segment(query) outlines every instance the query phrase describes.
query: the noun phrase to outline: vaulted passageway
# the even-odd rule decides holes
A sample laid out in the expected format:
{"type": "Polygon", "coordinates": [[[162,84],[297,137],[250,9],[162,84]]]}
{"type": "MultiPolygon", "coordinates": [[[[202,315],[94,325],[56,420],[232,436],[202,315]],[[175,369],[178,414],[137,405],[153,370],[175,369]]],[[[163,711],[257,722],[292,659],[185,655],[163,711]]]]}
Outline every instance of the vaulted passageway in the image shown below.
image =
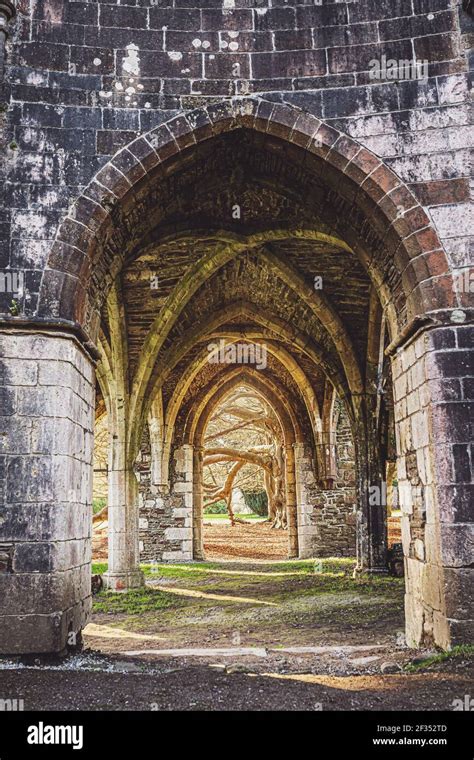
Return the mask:
{"type": "MultiPolygon", "coordinates": [[[[374,313],[375,294],[369,278],[346,242],[335,234],[336,219],[330,220],[326,211],[325,187],[303,164],[299,150],[246,129],[225,133],[186,151],[163,189],[161,220],[133,249],[114,285],[113,301],[104,312],[99,343],[105,356],[115,353],[109,323],[118,319],[117,292],[123,306],[123,329],[129,376],[134,378],[130,394],[128,444],[130,448],[129,481],[147,424],[149,429],[150,474],[141,462],[142,493],[149,510],[165,509],[160,531],[166,535],[159,559],[204,558],[198,528],[202,521],[202,424],[197,419],[213,410],[213,395],[227,392],[229,370],[240,383],[245,365],[283,407],[287,478],[290,488],[286,505],[291,556],[355,552],[355,483],[342,484],[336,496],[331,493],[335,478],[335,433],[332,415],[336,395],[352,425],[360,425],[358,453],[360,478],[367,480],[367,426],[364,420],[364,369],[370,330],[380,331],[382,312],[374,313]],[[333,538],[327,527],[333,521],[340,540],[333,538]],[[212,346],[220,347],[215,362],[209,353],[212,346]],[[238,354],[246,346],[248,355],[242,360],[238,354]],[[366,317],[372,308],[372,324],[366,317]],[[170,501],[180,500],[173,510],[170,501]]],[[[360,521],[359,569],[386,571],[385,518],[382,506],[376,504],[370,528],[368,514],[360,521]]],[[[108,583],[116,588],[129,584],[128,569],[115,564],[112,546],[108,583]]],[[[142,518],[149,523],[132,541],[146,545],[151,513],[142,518]]]]}
{"type": "MultiPolygon", "coordinates": [[[[84,350],[97,359],[97,407],[107,410],[109,433],[108,473],[109,587],[121,591],[143,583],[139,559],[187,560],[202,559],[203,432],[216,403],[237,384],[248,383],[264,395],[280,420],[284,453],[285,511],[291,557],[350,555],[356,547],[358,572],[385,573],[387,568],[386,475],[397,458],[407,576],[407,635],[410,645],[430,640],[444,646],[463,637],[470,624],[463,611],[463,558],[452,558],[453,544],[462,530],[450,512],[449,475],[435,466],[435,448],[442,444],[445,457],[456,438],[445,438],[446,426],[455,412],[432,404],[456,356],[438,355],[445,334],[463,333],[462,323],[453,327],[451,310],[462,305],[452,286],[447,259],[425,213],[405,185],[373,154],[315,118],[287,105],[240,99],[183,115],[135,140],[99,172],[61,226],[44,273],[37,317],[46,325],[52,313],[65,334],[36,344],[35,359],[44,363],[50,342],[71,344],[65,363],[83,362],[89,383],[93,375],[84,350]],[[67,333],[75,330],[82,348],[68,340],[67,333]],[[217,361],[210,360],[217,345],[221,353],[217,361]],[[245,360],[233,349],[246,347],[245,360]]],[[[45,621],[44,650],[62,647],[68,629],[79,630],[88,614],[87,561],[82,582],[62,605],[61,631],[52,637],[45,621]]],[[[70,441],[75,495],[68,503],[86,522],[90,503],[90,450],[80,462],[70,441]]],[[[90,436],[93,394],[82,385],[77,392],[83,394],[90,436]]],[[[58,474],[55,481],[58,491],[72,490],[67,476],[58,474]]],[[[90,540],[82,533],[82,545],[87,560],[90,540]]]]}

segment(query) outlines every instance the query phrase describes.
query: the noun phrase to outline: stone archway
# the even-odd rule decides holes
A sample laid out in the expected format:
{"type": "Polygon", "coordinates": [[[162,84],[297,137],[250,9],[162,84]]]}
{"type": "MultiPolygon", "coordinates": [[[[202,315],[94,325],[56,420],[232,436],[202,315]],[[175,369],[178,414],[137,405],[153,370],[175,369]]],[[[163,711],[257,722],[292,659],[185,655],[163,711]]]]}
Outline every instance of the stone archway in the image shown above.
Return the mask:
{"type": "Polygon", "coordinates": [[[203,437],[206,426],[213,411],[235,387],[246,384],[264,398],[273,410],[280,424],[285,452],[285,485],[288,528],[289,558],[298,557],[298,513],[295,460],[296,444],[301,443],[301,430],[297,420],[277,389],[267,380],[259,378],[257,372],[238,369],[223,375],[218,384],[204,394],[197,404],[194,414],[190,415],[188,429],[185,433],[185,439],[194,451],[193,464],[193,529],[194,557],[203,558],[201,527],[202,523],[203,493],[202,488],[202,463],[203,437]]]}
{"type": "MultiPolygon", "coordinates": [[[[462,295],[452,287],[449,265],[438,237],[422,207],[408,188],[376,155],[342,133],[313,116],[287,104],[270,102],[262,99],[237,98],[180,115],[133,141],[101,169],[75,204],[70,215],[61,224],[46,267],[39,300],[39,315],[51,313],[52,299],[58,312],[56,316],[82,324],[92,340],[96,338],[98,327],[97,306],[105,297],[104,282],[110,287],[120,268],[123,254],[119,252],[122,240],[130,237],[128,248],[137,239],[138,231],[132,236],[118,210],[130,202],[131,191],[153,175],[158,176],[160,167],[195,145],[221,134],[243,128],[248,128],[288,141],[291,145],[303,148],[316,165],[323,163],[328,170],[325,180],[338,188],[341,203],[349,201],[373,212],[372,225],[384,231],[385,259],[366,261],[380,292],[380,300],[387,311],[393,338],[416,317],[444,307],[461,306],[462,295]],[[391,255],[398,273],[397,282],[389,289],[385,281],[391,255]],[[401,312],[396,309],[396,297],[403,297],[408,303],[401,312]],[[348,181],[348,188],[338,187],[341,175],[348,181]],[[108,256],[104,255],[100,243],[106,244],[108,256]],[[440,301],[440,293],[445,294],[445,301],[440,301]]],[[[364,253],[353,232],[349,244],[363,257],[364,253]]]]}
{"type": "MultiPolygon", "coordinates": [[[[469,441],[468,405],[460,381],[468,373],[466,351],[469,327],[464,325],[467,296],[454,288],[449,263],[429,218],[403,182],[373,153],[313,116],[282,103],[240,98],[182,114],[133,141],[99,171],[60,226],[43,275],[37,314],[28,324],[11,317],[2,333],[2,347],[12,387],[19,372],[39,378],[39,384],[20,388],[20,411],[33,410],[41,422],[32,447],[9,460],[6,482],[9,503],[20,505],[18,514],[1,525],[9,566],[27,574],[27,588],[14,573],[0,576],[5,593],[12,602],[7,628],[0,629],[1,651],[58,651],[64,647],[68,633],[81,631],[89,611],[90,501],[92,419],[94,394],[93,361],[100,359],[100,374],[115,445],[111,470],[121,496],[111,505],[116,562],[112,575],[116,588],[126,588],[139,582],[136,513],[131,475],[138,439],[134,425],[141,418],[159,352],[169,338],[185,308],[208,278],[235,259],[236,245],[248,249],[250,239],[216,239],[213,249],[188,270],[165,304],[158,330],[151,330],[131,379],[124,351],[120,298],[112,295],[124,263],[153,240],[153,229],[161,212],[159,196],[174,173],[200,145],[243,131],[249,131],[291,160],[295,177],[299,169],[319,179],[324,192],[315,192],[315,217],[326,244],[341,241],[361,264],[381,304],[390,339],[380,352],[391,359],[394,387],[399,482],[405,498],[403,532],[407,574],[407,634],[410,645],[433,641],[444,647],[467,637],[472,618],[467,601],[472,574],[468,537],[471,531],[467,477],[453,450],[469,441]],[[100,333],[101,313],[107,300],[108,334],[100,333]],[[446,382],[458,386],[458,396],[450,395],[446,382]],[[41,503],[41,517],[31,509],[41,503]],[[65,400],[74,413],[64,414],[65,400]]],[[[380,504],[369,504],[368,490],[381,479],[380,464],[371,460],[377,446],[372,421],[377,409],[377,389],[353,349],[354,340],[326,300],[300,291],[325,329],[320,338],[333,350],[347,381],[358,434],[361,555],[365,569],[380,569],[384,555],[376,550],[380,525],[380,504]],[[363,387],[354,385],[354,377],[367,377],[363,387]],[[349,348],[356,360],[345,364],[349,348]]],[[[285,231],[285,242],[301,239],[308,224],[285,231]]],[[[271,237],[268,228],[258,231],[263,248],[271,237]]]]}

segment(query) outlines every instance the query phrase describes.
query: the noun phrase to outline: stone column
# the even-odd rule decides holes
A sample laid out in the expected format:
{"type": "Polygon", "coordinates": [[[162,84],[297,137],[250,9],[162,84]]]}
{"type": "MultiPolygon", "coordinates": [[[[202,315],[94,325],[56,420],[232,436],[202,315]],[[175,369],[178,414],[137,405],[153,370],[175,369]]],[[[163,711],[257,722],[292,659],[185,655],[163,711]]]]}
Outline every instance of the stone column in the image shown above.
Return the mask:
{"type": "Polygon", "coordinates": [[[195,446],[193,450],[193,557],[197,560],[204,560],[203,532],[202,528],[203,514],[203,448],[195,446]]]}
{"type": "Polygon", "coordinates": [[[194,480],[193,467],[193,447],[187,443],[174,450],[175,474],[181,476],[173,482],[170,489],[171,493],[171,507],[172,519],[180,525],[173,525],[165,529],[165,539],[178,545],[178,548],[164,552],[163,559],[183,561],[193,560],[193,484],[194,480]]]}
{"type": "Polygon", "coordinates": [[[286,471],[285,475],[286,485],[287,514],[289,538],[289,558],[298,558],[298,526],[297,503],[296,481],[295,474],[295,459],[294,444],[285,446],[285,465],[286,471]]]}
{"type": "Polygon", "coordinates": [[[86,623],[91,603],[92,450],[95,395],[95,376],[93,363],[77,341],[69,334],[48,332],[26,333],[4,329],[0,337],[0,654],[61,652],[69,644],[77,644],[77,636],[86,623]]]}
{"type": "Polygon", "coordinates": [[[149,438],[146,433],[142,442],[140,473],[139,500],[140,558],[144,561],[192,561],[193,462],[192,446],[186,444],[175,449],[173,453],[172,481],[165,483],[155,480],[156,476],[162,477],[161,441],[151,432],[149,438]]]}
{"type": "Polygon", "coordinates": [[[139,566],[139,506],[138,483],[134,471],[126,465],[123,442],[119,440],[112,440],[111,445],[108,481],[108,570],[105,576],[107,586],[110,590],[122,591],[143,585],[144,579],[139,566]]]}
{"type": "Polygon", "coordinates": [[[295,443],[293,446],[294,450],[295,472],[295,481],[297,508],[298,552],[299,558],[308,558],[314,556],[313,549],[313,543],[318,531],[317,526],[312,524],[311,517],[313,513],[313,505],[311,502],[309,490],[316,482],[310,449],[302,443],[295,443]]]}
{"type": "Polygon", "coordinates": [[[368,394],[359,399],[359,415],[354,436],[355,445],[358,510],[356,514],[357,520],[357,571],[378,574],[387,573],[387,518],[385,468],[381,455],[379,438],[374,426],[376,397],[368,394]]]}
{"type": "Polygon", "coordinates": [[[474,373],[472,348],[474,337],[472,325],[454,325],[425,331],[397,350],[392,360],[394,385],[399,495],[402,512],[402,538],[405,557],[406,583],[405,609],[407,643],[411,646],[435,644],[444,648],[459,643],[472,642],[474,627],[474,552],[472,444],[474,427],[473,400],[474,373]]]}

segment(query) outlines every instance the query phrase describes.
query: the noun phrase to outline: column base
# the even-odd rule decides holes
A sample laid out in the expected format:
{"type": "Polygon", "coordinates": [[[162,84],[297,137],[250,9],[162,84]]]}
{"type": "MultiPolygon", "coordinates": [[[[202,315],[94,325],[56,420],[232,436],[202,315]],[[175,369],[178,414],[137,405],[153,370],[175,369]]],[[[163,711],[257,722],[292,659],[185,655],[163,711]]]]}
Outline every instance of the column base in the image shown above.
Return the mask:
{"type": "Polygon", "coordinates": [[[316,559],[315,551],[313,547],[312,543],[308,543],[302,542],[300,537],[297,559],[316,559]]]}
{"type": "Polygon", "coordinates": [[[145,585],[144,574],[140,569],[124,572],[108,572],[104,574],[105,585],[108,590],[119,592],[123,591],[127,591],[134,588],[139,588],[145,585]]]}
{"type": "Polygon", "coordinates": [[[80,650],[82,643],[81,631],[87,624],[91,609],[91,596],[65,611],[59,611],[48,613],[32,613],[8,615],[3,615],[0,611],[0,656],[33,655],[52,655],[63,656],[80,650]]]}

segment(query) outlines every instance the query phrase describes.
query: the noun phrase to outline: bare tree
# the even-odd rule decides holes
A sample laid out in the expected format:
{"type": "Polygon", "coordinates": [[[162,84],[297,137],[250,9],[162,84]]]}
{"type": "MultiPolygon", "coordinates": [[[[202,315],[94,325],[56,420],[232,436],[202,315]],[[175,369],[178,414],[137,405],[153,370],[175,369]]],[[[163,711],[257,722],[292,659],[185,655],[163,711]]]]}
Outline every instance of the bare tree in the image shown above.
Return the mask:
{"type": "Polygon", "coordinates": [[[232,503],[232,490],[238,487],[256,491],[266,490],[268,502],[268,519],[275,528],[287,528],[287,515],[285,493],[285,466],[281,427],[270,406],[259,396],[250,389],[242,387],[237,389],[216,409],[209,422],[205,439],[204,464],[204,497],[206,508],[221,500],[225,501],[231,524],[236,524],[232,503]]]}

